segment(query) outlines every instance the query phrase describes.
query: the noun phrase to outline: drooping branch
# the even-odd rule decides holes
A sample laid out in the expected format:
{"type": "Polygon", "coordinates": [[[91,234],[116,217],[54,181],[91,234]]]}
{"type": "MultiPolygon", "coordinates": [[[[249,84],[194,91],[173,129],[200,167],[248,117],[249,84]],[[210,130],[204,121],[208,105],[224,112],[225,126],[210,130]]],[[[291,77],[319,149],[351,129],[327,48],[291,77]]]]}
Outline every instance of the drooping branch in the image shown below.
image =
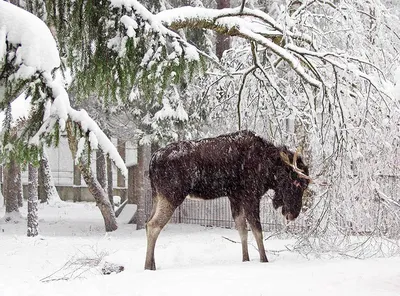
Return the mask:
{"type": "MultiPolygon", "coordinates": [[[[277,56],[276,63],[284,61],[308,84],[317,88],[323,88],[329,77],[323,76],[319,71],[320,65],[328,63],[343,71],[348,71],[361,78],[369,81],[377,91],[387,96],[387,92],[366,72],[346,66],[346,61],[353,61],[372,68],[384,77],[382,71],[371,62],[352,56],[330,52],[321,52],[316,48],[312,37],[297,28],[292,23],[288,26],[282,24],[266,13],[259,10],[244,7],[243,2],[240,7],[219,10],[193,7],[183,7],[162,11],[156,15],[162,24],[172,30],[178,30],[184,28],[199,28],[211,30],[220,34],[239,37],[266,48],[277,56]]],[[[325,5],[331,9],[338,10],[338,7],[327,1],[305,1],[291,17],[295,17],[314,5],[325,5]]]]}
{"type": "Polygon", "coordinates": [[[205,29],[210,29],[215,31],[219,29],[224,30],[221,26],[225,23],[223,21],[220,25],[218,20],[227,18],[233,27],[235,23],[241,20],[251,24],[256,29],[261,31],[258,33],[265,35],[266,37],[281,36],[285,35],[290,38],[312,44],[312,37],[306,34],[299,34],[287,29],[276,21],[273,17],[262,11],[243,7],[220,9],[220,10],[215,9],[188,7],[181,7],[164,11],[157,14],[157,16],[166,27],[176,30],[193,26],[197,21],[203,25],[205,29]]]}
{"type": "Polygon", "coordinates": [[[376,69],[378,73],[384,76],[383,71],[376,66],[371,63],[367,61],[362,60],[359,58],[331,52],[317,52],[308,50],[297,46],[292,44],[288,44],[286,48],[293,52],[303,56],[309,56],[317,58],[321,61],[326,62],[337,68],[341,70],[345,70],[353,73],[359,77],[369,81],[372,86],[381,93],[385,95],[390,98],[390,94],[388,94],[386,90],[382,88],[376,83],[374,78],[363,72],[357,69],[347,62],[344,61],[355,61],[361,64],[364,64],[376,69]]]}
{"type": "Polygon", "coordinates": [[[302,66],[300,61],[283,46],[274,43],[271,39],[277,36],[281,36],[285,35],[293,38],[311,42],[311,38],[306,35],[299,35],[286,31],[267,14],[257,10],[245,8],[240,13],[240,8],[218,10],[189,7],[183,7],[159,13],[157,16],[164,25],[174,30],[185,28],[200,28],[212,30],[220,34],[239,37],[263,46],[269,49],[282,59],[287,62],[292,69],[303,79],[312,86],[319,88],[322,86],[322,82],[308,73],[308,71],[302,66]],[[254,19],[265,22],[263,23],[255,22],[254,19]]]}

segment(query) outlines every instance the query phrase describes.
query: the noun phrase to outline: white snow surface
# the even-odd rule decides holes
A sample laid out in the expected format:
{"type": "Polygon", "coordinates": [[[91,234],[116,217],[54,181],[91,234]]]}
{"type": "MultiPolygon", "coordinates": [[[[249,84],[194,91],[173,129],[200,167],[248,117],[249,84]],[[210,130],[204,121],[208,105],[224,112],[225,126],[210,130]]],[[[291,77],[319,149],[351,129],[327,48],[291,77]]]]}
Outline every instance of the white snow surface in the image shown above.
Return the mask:
{"type": "Polygon", "coordinates": [[[55,41],[48,27],[40,19],[26,11],[16,6],[4,1],[0,1],[0,61],[4,56],[6,50],[5,46],[5,39],[12,43],[21,45],[17,52],[17,60],[23,63],[16,76],[26,77],[30,76],[38,70],[49,72],[60,65],[60,60],[55,41]]]}
{"type": "MultiPolygon", "coordinates": [[[[134,225],[122,224],[116,232],[104,235],[102,218],[98,209],[91,203],[61,203],[56,206],[40,205],[39,210],[41,236],[29,239],[26,235],[26,223],[8,224],[4,222],[0,224],[0,296],[67,296],[76,295],[93,296],[162,295],[241,295],[314,295],[335,296],[340,295],[387,296],[400,294],[400,257],[359,260],[355,259],[316,259],[308,260],[297,254],[286,251],[280,252],[268,252],[269,263],[258,263],[253,237],[249,235],[251,262],[241,263],[241,246],[226,240],[223,236],[238,241],[239,237],[235,230],[202,227],[202,226],[168,224],[161,234],[156,247],[156,257],[157,271],[143,271],[146,242],[144,230],[136,231],[134,225]],[[74,279],[61,280],[62,275],[68,277],[62,268],[68,261],[81,262],[85,258],[94,258],[100,254],[106,254],[101,264],[105,261],[125,266],[125,270],[119,274],[101,275],[98,268],[82,268],[73,275],[74,279]],[[44,282],[40,280],[49,276],[54,281],[44,282]]],[[[293,242],[287,240],[269,240],[265,241],[267,250],[286,250],[284,246],[293,242]]],[[[21,212],[26,216],[26,208],[21,212]]],[[[5,213],[0,211],[0,218],[5,213]]]]}

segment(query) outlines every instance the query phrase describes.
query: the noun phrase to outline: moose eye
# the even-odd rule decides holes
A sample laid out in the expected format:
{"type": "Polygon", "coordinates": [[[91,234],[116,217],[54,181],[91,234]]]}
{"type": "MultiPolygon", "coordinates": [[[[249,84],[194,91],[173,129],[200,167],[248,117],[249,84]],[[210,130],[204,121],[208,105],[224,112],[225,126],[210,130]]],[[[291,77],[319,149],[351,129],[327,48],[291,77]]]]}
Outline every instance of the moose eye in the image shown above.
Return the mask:
{"type": "Polygon", "coordinates": [[[298,174],[297,173],[292,171],[290,177],[291,175],[291,178],[292,180],[296,180],[298,178],[298,174]]]}

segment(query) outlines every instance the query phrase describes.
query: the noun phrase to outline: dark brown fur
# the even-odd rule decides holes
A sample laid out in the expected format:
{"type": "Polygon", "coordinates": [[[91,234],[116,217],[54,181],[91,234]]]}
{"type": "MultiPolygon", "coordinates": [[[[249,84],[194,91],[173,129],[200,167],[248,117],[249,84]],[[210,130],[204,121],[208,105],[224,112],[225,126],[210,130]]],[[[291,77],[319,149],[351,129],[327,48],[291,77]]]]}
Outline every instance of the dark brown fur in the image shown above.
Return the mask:
{"type": "MultiPolygon", "coordinates": [[[[200,198],[205,200],[228,196],[231,204],[232,215],[234,219],[241,238],[243,261],[248,261],[246,219],[249,224],[256,239],[262,263],[268,261],[264,249],[259,211],[261,197],[271,188],[276,192],[272,203],[276,209],[282,206],[282,214],[289,220],[293,220],[299,215],[302,205],[302,199],[303,191],[307,188],[309,181],[298,176],[291,167],[283,162],[280,155],[281,152],[287,153],[291,162],[294,154],[285,147],[277,147],[251,132],[247,131],[241,131],[221,136],[195,141],[184,141],[173,143],[159,150],[153,154],[150,165],[150,177],[153,193],[153,210],[146,227],[148,242],[145,269],[155,270],[154,250],[156,241],[160,231],[169,220],[175,210],[184,200],[188,196],[200,198]]],[[[298,167],[308,176],[308,169],[299,157],[296,162],[298,167]]]]}

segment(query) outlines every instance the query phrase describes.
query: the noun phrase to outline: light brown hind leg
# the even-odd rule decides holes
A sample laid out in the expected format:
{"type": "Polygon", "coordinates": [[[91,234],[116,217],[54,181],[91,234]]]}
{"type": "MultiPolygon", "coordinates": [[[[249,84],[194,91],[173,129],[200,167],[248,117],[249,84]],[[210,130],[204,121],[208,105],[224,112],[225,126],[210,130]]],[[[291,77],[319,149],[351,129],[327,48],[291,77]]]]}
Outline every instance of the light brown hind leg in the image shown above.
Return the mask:
{"type": "Polygon", "coordinates": [[[231,205],[232,216],[235,222],[235,224],[240,236],[242,248],[242,262],[249,261],[248,246],[248,233],[246,220],[244,210],[240,203],[236,202],[232,199],[230,199],[231,205]]]}
{"type": "Polygon", "coordinates": [[[153,209],[151,217],[146,225],[147,243],[147,248],[145,264],[145,270],[156,270],[154,255],[154,251],[157,239],[163,227],[167,224],[171,217],[176,207],[171,204],[165,197],[161,195],[157,195],[154,199],[155,204],[153,205],[153,209]]]}
{"type": "Polygon", "coordinates": [[[250,225],[251,229],[256,241],[260,257],[260,262],[268,262],[264,246],[262,229],[260,221],[259,205],[259,201],[255,200],[253,201],[255,202],[244,205],[246,218],[250,225]]]}

